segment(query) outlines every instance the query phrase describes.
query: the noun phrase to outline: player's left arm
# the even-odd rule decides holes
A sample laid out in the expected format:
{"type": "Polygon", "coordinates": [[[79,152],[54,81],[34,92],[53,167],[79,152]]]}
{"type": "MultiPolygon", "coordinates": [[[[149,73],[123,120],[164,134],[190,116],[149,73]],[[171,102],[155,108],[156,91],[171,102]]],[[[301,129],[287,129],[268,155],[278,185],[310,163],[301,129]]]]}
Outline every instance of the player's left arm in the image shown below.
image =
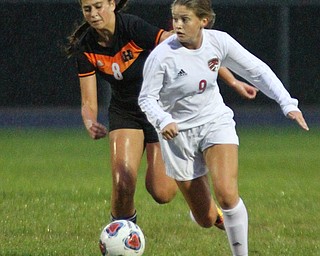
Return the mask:
{"type": "Polygon", "coordinates": [[[281,81],[266,63],[259,59],[249,52],[234,39],[227,34],[222,34],[225,36],[226,44],[230,46],[227,50],[229,56],[224,61],[224,63],[228,63],[236,73],[251,83],[252,83],[268,97],[276,101],[280,106],[282,111],[286,117],[296,122],[303,129],[307,131],[310,130],[304,118],[302,113],[298,107],[298,100],[291,97],[290,93],[286,89],[281,81]]]}
{"type": "Polygon", "coordinates": [[[235,77],[229,69],[225,67],[220,67],[219,72],[219,76],[223,82],[224,82],[230,87],[235,90],[238,94],[242,96],[243,98],[251,100],[251,99],[255,99],[256,95],[259,90],[255,87],[237,79],[235,77]]]}

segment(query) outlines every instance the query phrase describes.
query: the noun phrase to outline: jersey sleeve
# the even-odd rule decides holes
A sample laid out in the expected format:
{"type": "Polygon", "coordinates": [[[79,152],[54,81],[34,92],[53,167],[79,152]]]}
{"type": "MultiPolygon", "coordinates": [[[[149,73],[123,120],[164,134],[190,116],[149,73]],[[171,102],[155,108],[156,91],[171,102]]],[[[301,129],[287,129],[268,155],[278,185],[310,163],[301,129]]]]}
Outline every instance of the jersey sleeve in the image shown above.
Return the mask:
{"type": "Polygon", "coordinates": [[[85,77],[90,76],[96,73],[96,69],[95,68],[85,55],[84,53],[79,53],[76,57],[76,62],[78,71],[78,75],[81,79],[81,77],[85,77]]]}
{"type": "Polygon", "coordinates": [[[164,71],[161,67],[159,60],[151,53],[147,59],[144,66],[143,75],[144,79],[138,100],[139,105],[141,109],[146,115],[150,123],[160,132],[164,127],[170,123],[174,122],[172,116],[161,108],[159,104],[160,92],[163,86],[164,75],[164,71]]]}
{"type": "Polygon", "coordinates": [[[226,58],[222,64],[228,67],[233,71],[254,85],[265,94],[265,95],[274,100],[279,104],[285,116],[291,111],[300,111],[298,108],[298,99],[292,98],[280,80],[268,65],[252,54],[243,47],[234,39],[230,36],[224,32],[224,43],[223,48],[226,49],[226,58]]]}
{"type": "Polygon", "coordinates": [[[142,48],[146,50],[152,50],[159,42],[161,36],[164,31],[164,30],[157,27],[138,17],[133,15],[129,15],[130,19],[127,25],[128,25],[128,29],[131,36],[134,40],[135,43],[142,48]]]}

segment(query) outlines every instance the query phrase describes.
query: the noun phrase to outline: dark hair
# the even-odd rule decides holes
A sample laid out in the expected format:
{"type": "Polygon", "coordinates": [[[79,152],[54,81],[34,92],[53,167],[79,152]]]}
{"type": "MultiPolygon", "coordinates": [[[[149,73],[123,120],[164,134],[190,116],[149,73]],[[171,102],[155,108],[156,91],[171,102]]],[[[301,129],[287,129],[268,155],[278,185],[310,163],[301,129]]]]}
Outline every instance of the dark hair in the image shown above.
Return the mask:
{"type": "Polygon", "coordinates": [[[76,28],[76,29],[68,38],[67,36],[68,42],[65,48],[65,51],[68,57],[70,57],[74,54],[79,51],[79,44],[82,38],[86,35],[87,31],[90,26],[89,23],[85,22],[76,28]]]}
{"type": "MultiPolygon", "coordinates": [[[[67,37],[68,41],[68,42],[65,48],[65,51],[68,57],[72,57],[71,56],[79,51],[79,43],[84,36],[85,36],[88,31],[90,27],[89,23],[85,21],[80,25],[77,26],[77,27],[71,35],[67,37]]],[[[126,5],[128,1],[129,0],[115,0],[116,4],[115,12],[120,12],[126,5]]],[[[80,6],[82,2],[81,0],[80,0],[79,1],[80,6]]],[[[107,0],[110,1],[112,0],[107,0]]]]}
{"type": "MultiPolygon", "coordinates": [[[[128,1],[129,0],[115,0],[116,5],[115,12],[121,11],[126,5],[128,1]]],[[[79,1],[80,6],[82,3],[82,1],[80,0],[79,1]]],[[[108,0],[109,2],[112,0],[108,0]]]]}
{"type": "Polygon", "coordinates": [[[194,12],[198,18],[208,18],[208,24],[206,28],[212,28],[214,24],[216,16],[212,8],[211,0],[176,0],[171,4],[171,9],[176,5],[181,5],[186,7],[194,12]]]}
{"type": "Polygon", "coordinates": [[[119,0],[117,1],[118,0],[114,1],[116,2],[116,5],[115,12],[119,12],[119,11],[123,10],[126,5],[128,1],[129,0],[119,0]]]}

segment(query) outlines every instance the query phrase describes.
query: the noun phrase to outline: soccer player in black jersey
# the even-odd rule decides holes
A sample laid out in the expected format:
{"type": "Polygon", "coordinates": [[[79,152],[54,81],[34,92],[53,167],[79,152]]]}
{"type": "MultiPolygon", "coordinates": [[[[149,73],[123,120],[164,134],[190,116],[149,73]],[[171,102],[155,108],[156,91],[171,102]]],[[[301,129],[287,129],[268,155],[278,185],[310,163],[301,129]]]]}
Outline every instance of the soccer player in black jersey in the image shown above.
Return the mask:
{"type": "MultiPolygon", "coordinates": [[[[134,196],[138,172],[142,156],[145,150],[147,159],[146,188],[157,203],[166,203],[172,200],[177,191],[177,186],[174,180],[166,176],[157,134],[154,128],[148,121],[138,104],[138,98],[142,83],[142,72],[144,63],[150,51],[159,43],[172,34],[150,24],[136,16],[119,12],[127,1],[103,0],[79,0],[85,21],[69,38],[70,44],[66,52],[76,58],[80,84],[82,105],[81,111],[84,124],[91,138],[96,139],[104,138],[108,133],[109,138],[113,183],[111,201],[111,214],[112,220],[119,219],[126,219],[136,222],[136,209],[134,203],[134,196]],[[98,111],[97,92],[97,73],[111,84],[112,94],[109,109],[109,130],[97,120],[98,111]]],[[[256,90],[252,87],[234,78],[231,73],[225,70],[227,74],[223,79],[240,94],[247,98],[255,98],[256,90]]]]}

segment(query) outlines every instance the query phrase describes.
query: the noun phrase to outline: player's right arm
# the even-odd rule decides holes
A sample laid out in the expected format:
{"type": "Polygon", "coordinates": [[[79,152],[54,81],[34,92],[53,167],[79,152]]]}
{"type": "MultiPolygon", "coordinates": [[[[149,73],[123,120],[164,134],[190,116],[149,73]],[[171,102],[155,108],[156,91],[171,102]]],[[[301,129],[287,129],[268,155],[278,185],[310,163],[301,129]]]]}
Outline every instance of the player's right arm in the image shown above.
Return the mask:
{"type": "Polygon", "coordinates": [[[107,130],[105,126],[97,122],[98,110],[97,90],[97,86],[96,75],[90,75],[92,76],[81,77],[79,78],[80,82],[81,96],[81,113],[84,124],[89,134],[92,139],[99,139],[105,137],[107,134],[107,130]]]}
{"type": "Polygon", "coordinates": [[[164,139],[167,140],[171,140],[176,137],[179,133],[179,131],[177,123],[173,122],[171,123],[170,123],[164,127],[161,131],[161,133],[164,139]]]}
{"type": "Polygon", "coordinates": [[[162,129],[169,124],[174,122],[174,121],[170,113],[164,111],[160,106],[158,101],[160,97],[159,95],[161,90],[163,87],[164,73],[161,67],[160,62],[157,58],[156,52],[151,52],[145,63],[143,71],[143,81],[140,93],[138,99],[138,103],[142,111],[145,112],[148,119],[151,124],[155,127],[158,132],[162,132],[162,129]]]}

